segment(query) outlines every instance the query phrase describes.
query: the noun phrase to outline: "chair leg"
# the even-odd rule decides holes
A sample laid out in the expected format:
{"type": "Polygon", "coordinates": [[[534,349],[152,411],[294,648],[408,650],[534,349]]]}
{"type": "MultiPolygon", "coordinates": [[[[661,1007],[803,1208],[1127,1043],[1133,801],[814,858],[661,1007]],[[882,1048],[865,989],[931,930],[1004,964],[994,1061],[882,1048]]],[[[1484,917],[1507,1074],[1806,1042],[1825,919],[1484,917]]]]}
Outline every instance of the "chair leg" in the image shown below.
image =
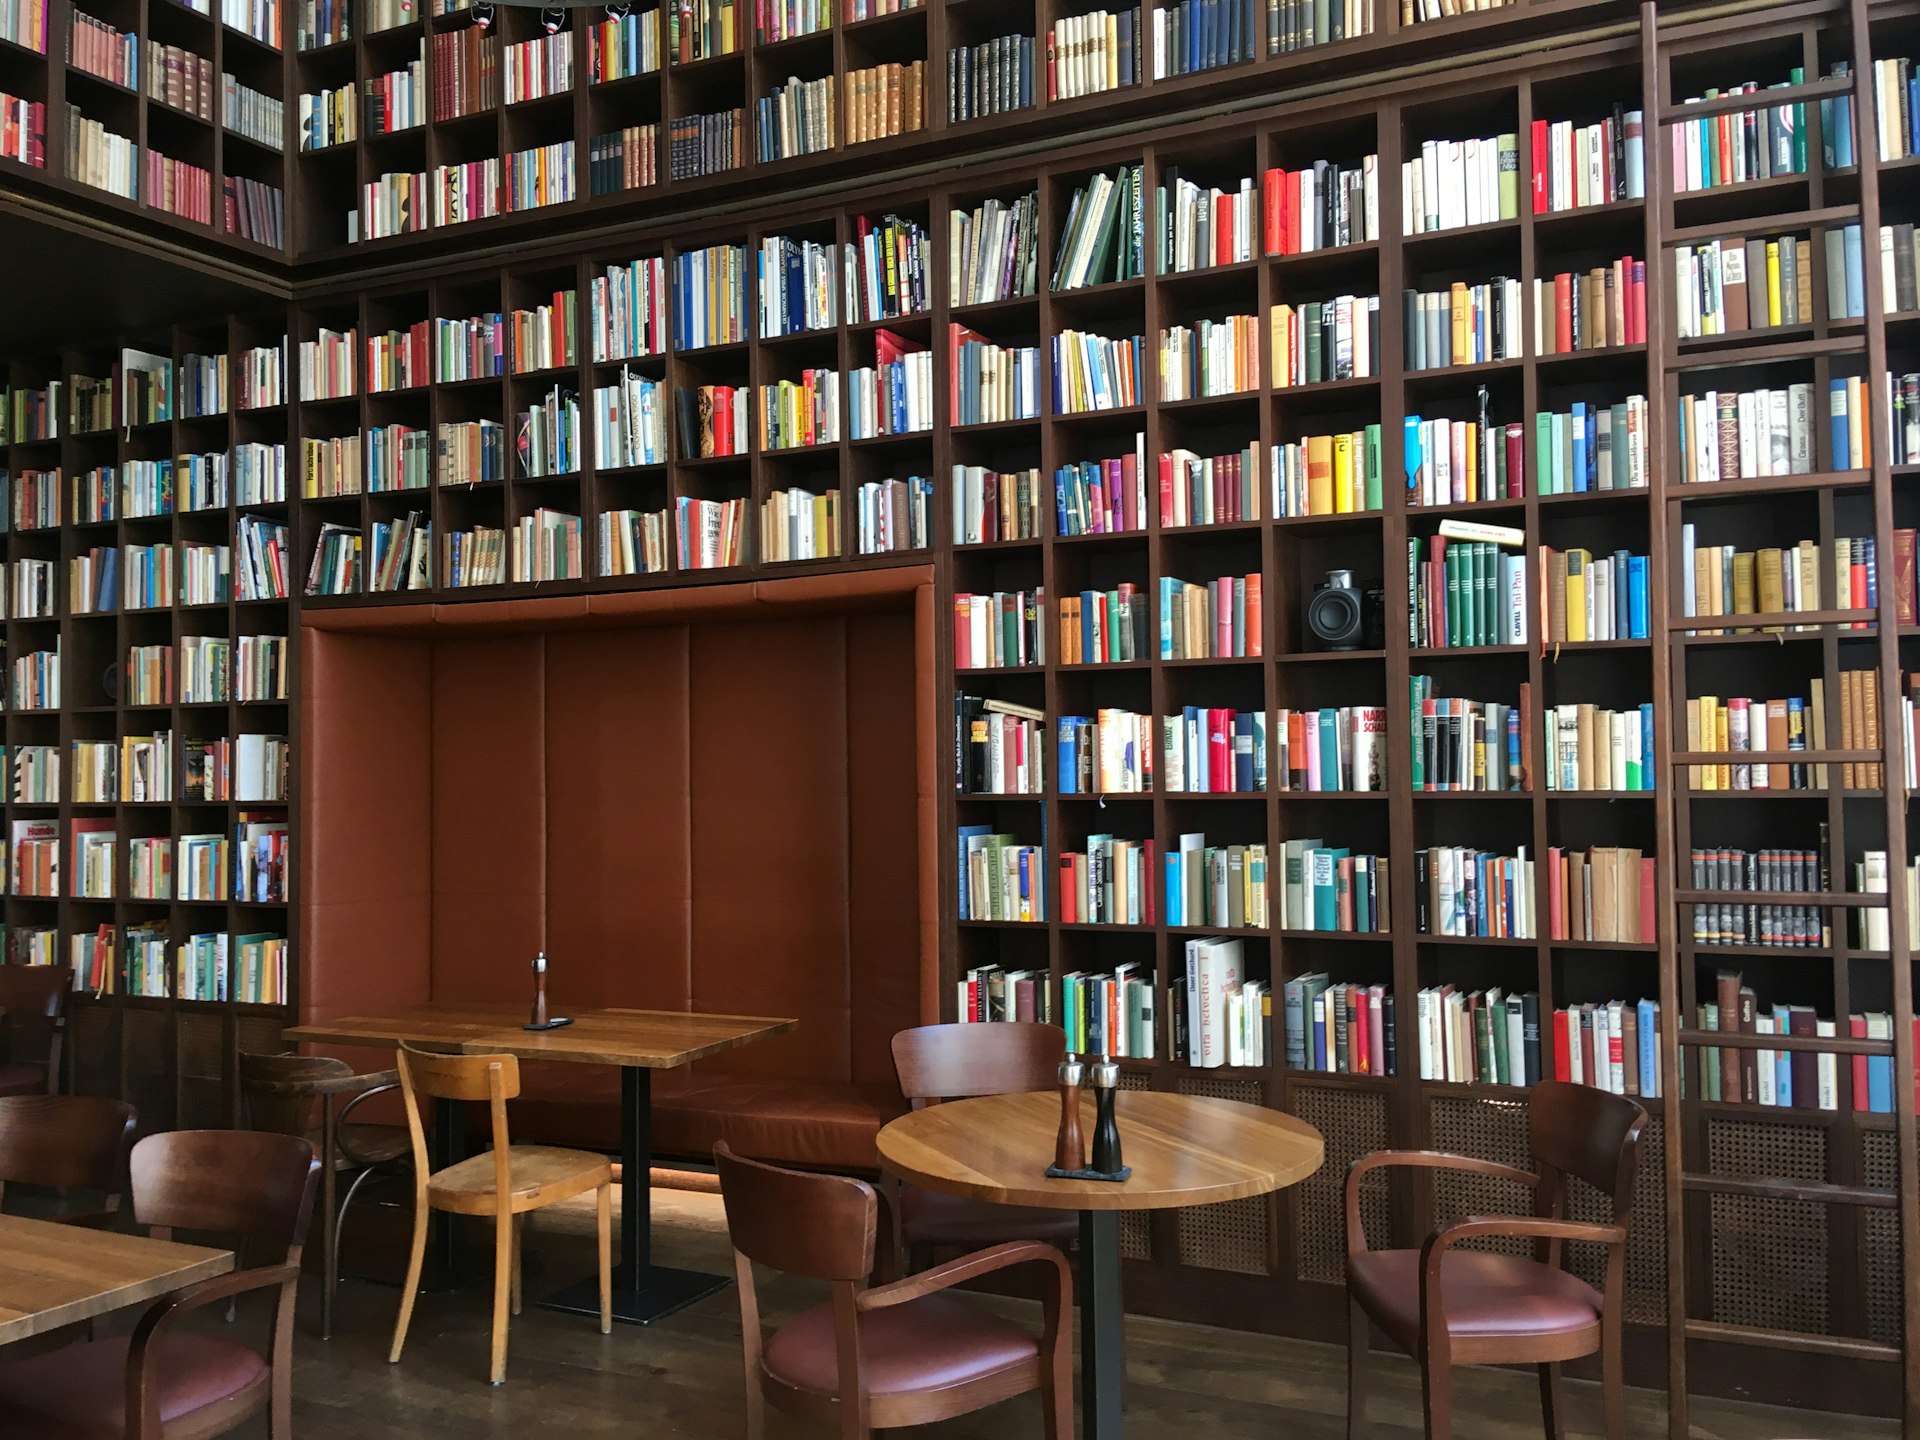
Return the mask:
{"type": "Polygon", "coordinates": [[[1621,1324],[1612,1310],[1602,1316],[1602,1395],[1606,1440],[1626,1440],[1626,1425],[1621,1324]]]}
{"type": "Polygon", "coordinates": [[[598,1187],[596,1195],[596,1212],[601,1334],[610,1334],[612,1329],[612,1260],[611,1209],[612,1187],[610,1183],[598,1187]]]}
{"type": "Polygon", "coordinates": [[[491,1354],[490,1377],[492,1385],[504,1383],[507,1351],[509,1308],[512,1286],[512,1271],[515,1223],[513,1215],[503,1205],[496,1215],[494,1295],[491,1334],[491,1354]]]}
{"type": "Polygon", "coordinates": [[[524,1214],[518,1214],[513,1217],[512,1229],[511,1278],[511,1294],[510,1309],[513,1316],[519,1316],[522,1312],[522,1270],[524,1214]]]}
{"type": "Polygon", "coordinates": [[[1560,1367],[1558,1363],[1543,1363],[1537,1366],[1544,1423],[1544,1433],[1548,1440],[1562,1440],[1564,1433],[1563,1409],[1560,1385],[1560,1367]]]}
{"type": "Polygon", "coordinates": [[[1452,1440],[1451,1392],[1451,1365],[1435,1364],[1432,1355],[1423,1351],[1421,1359],[1424,1417],[1426,1440],[1452,1440]]]}
{"type": "Polygon", "coordinates": [[[1358,1304],[1349,1301],[1349,1335],[1348,1440],[1361,1440],[1366,1432],[1365,1410],[1370,1364],[1370,1327],[1367,1315],[1358,1304]]]}
{"type": "Polygon", "coordinates": [[[416,1198],[409,1264],[390,1353],[390,1363],[397,1363],[400,1359],[422,1277],[427,1239],[429,1211],[425,1195],[416,1198]]]}

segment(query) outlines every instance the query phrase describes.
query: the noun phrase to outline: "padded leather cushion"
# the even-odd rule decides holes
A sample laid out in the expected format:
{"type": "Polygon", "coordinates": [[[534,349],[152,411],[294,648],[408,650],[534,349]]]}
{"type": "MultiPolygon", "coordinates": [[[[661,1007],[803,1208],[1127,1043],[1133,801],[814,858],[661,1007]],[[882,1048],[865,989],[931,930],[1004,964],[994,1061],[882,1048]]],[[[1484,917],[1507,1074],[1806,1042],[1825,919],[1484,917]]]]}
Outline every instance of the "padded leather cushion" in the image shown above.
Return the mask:
{"type": "MultiPolygon", "coordinates": [[[[1442,1301],[1450,1335],[1464,1339],[1555,1335],[1596,1324],[1602,1308],[1601,1296],[1585,1282],[1563,1270],[1520,1257],[1455,1249],[1445,1252],[1441,1274],[1442,1301]]],[[[1419,1250],[1379,1250],[1348,1256],[1348,1282],[1355,1299],[1396,1342],[1410,1351],[1419,1339],[1420,1259],[1419,1250]]]]}
{"type": "Polygon", "coordinates": [[[1078,1234],[1078,1212],[996,1204],[905,1185],[901,1193],[903,1237],[909,1245],[954,1245],[979,1248],[1014,1240],[1037,1240],[1061,1243],[1073,1240],[1078,1234]]]}
{"type": "MultiPolygon", "coordinates": [[[[873,1172],[878,1169],[876,1138],[879,1128],[907,1108],[896,1088],[838,1082],[665,1072],[653,1076],[651,1143],[655,1155],[708,1160],[720,1139],[748,1157],[814,1168],[873,1172]]],[[[619,1149],[619,1077],[615,1068],[571,1065],[525,1065],[522,1095],[509,1103],[509,1125],[515,1141],[614,1151],[619,1149]]],[[[469,1134],[484,1133],[484,1111],[476,1110],[469,1115],[469,1134]]]]}
{"type": "Polygon", "coordinates": [[[46,1093],[47,1077],[44,1068],[32,1065],[7,1063],[0,1065],[0,1095],[21,1095],[46,1093]]]}
{"type": "MultiPolygon", "coordinates": [[[[82,1343],[0,1365],[0,1434],[11,1440],[117,1440],[125,1434],[125,1378],[128,1350],[126,1336],[82,1343]]],[[[156,1371],[160,1419],[164,1425],[231,1397],[266,1378],[269,1372],[265,1359],[247,1345],[223,1336],[179,1331],[159,1339],[156,1371]]]]}
{"type": "MultiPolygon", "coordinates": [[[[1040,1351],[1036,1338],[1016,1326],[947,1295],[933,1295],[861,1317],[863,1373],[873,1396],[940,1390],[979,1379],[1035,1359],[1040,1351]]],[[[840,1389],[832,1307],[823,1303],[801,1314],[771,1337],[763,1350],[762,1369],[774,1380],[812,1393],[833,1394],[840,1389]]]]}

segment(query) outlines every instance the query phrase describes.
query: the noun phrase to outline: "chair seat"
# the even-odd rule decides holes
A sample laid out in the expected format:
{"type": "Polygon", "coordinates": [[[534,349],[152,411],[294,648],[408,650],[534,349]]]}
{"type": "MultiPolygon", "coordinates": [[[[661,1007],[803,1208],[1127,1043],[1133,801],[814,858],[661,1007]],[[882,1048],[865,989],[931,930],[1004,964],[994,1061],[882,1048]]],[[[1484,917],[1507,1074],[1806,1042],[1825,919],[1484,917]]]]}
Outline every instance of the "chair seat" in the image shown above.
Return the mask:
{"type": "MultiPolygon", "coordinates": [[[[871,1394],[875,1397],[937,1391],[969,1383],[1037,1360],[1041,1350],[1034,1335],[951,1296],[937,1294],[861,1316],[862,1369],[871,1394]]],[[[770,1380],[807,1392],[826,1396],[838,1393],[839,1380],[832,1306],[823,1304],[802,1313],[767,1340],[761,1366],[770,1380]]]]}
{"type": "MultiPolygon", "coordinates": [[[[589,1152],[538,1146],[513,1145],[508,1148],[511,1211],[518,1212],[556,1203],[611,1182],[613,1168],[607,1157],[589,1152]]],[[[433,1174],[428,1181],[428,1199],[432,1207],[457,1213],[489,1215],[495,1213],[496,1166],[494,1152],[489,1150],[433,1174]]]]}
{"type": "MultiPolygon", "coordinates": [[[[127,1432],[125,1405],[128,1338],[118,1337],[73,1345],[13,1362],[0,1362],[0,1434],[11,1440],[120,1440],[127,1432]]],[[[269,1383],[267,1360],[244,1343],[223,1336],[181,1331],[163,1335],[157,1342],[155,1373],[160,1420],[164,1426],[269,1383]]]]}
{"type": "MultiPolygon", "coordinates": [[[[1598,1325],[1603,1299],[1590,1285],[1567,1272],[1523,1257],[1452,1248],[1443,1255],[1441,1275],[1442,1298],[1450,1336],[1460,1339],[1541,1338],[1565,1334],[1598,1325]]],[[[1419,1336],[1421,1251],[1415,1250],[1377,1250],[1347,1256],[1348,1285],[1354,1298],[1385,1332],[1405,1349],[1413,1351],[1419,1336]]]]}
{"type": "Polygon", "coordinates": [[[907,1245],[949,1245],[976,1248],[1015,1240],[1035,1240],[1057,1243],[1067,1243],[1078,1237],[1078,1212],[999,1204],[951,1195],[914,1186],[904,1186],[901,1192],[902,1238],[907,1245]]]}
{"type": "MultiPolygon", "coordinates": [[[[408,1133],[403,1127],[373,1124],[348,1124],[339,1127],[336,1137],[342,1153],[336,1155],[336,1170],[354,1170],[366,1165],[386,1163],[406,1155],[411,1148],[408,1133]]],[[[306,1137],[317,1156],[322,1154],[324,1142],[324,1127],[317,1127],[307,1132],[306,1137]]]]}
{"type": "Polygon", "coordinates": [[[0,1065],[0,1096],[41,1094],[47,1092],[47,1073],[44,1067],[26,1064],[5,1063],[0,1065]]]}

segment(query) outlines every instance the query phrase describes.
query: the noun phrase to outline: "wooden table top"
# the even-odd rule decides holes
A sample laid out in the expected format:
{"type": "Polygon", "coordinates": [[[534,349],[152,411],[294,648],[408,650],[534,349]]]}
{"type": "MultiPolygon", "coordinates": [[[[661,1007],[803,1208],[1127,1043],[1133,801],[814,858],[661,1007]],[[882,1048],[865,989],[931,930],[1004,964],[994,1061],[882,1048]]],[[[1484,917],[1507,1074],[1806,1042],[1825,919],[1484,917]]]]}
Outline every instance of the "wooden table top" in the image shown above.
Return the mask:
{"type": "Polygon", "coordinates": [[[118,1232],[112,1232],[0,1214],[0,1346],[160,1297],[194,1283],[227,1273],[235,1267],[232,1252],[118,1232]]]}
{"type": "Polygon", "coordinates": [[[329,1044],[411,1044],[452,1054],[510,1054],[524,1060],[567,1060],[583,1066],[635,1066],[642,1069],[671,1069],[792,1030],[802,1021],[750,1016],[698,1016],[682,1010],[571,1010],[556,1005],[552,1014],[572,1014],[575,1023],[554,1029],[520,1029],[526,1022],[526,1006],[427,1002],[376,1016],[355,1016],[314,1025],[297,1025],[285,1034],[291,1042],[329,1044]]]}
{"type": "MultiPolygon", "coordinates": [[[[992,1202],[1077,1210],[1126,1210],[1182,1207],[1259,1195],[1294,1183],[1319,1170],[1325,1153],[1322,1137],[1310,1124],[1282,1112],[1215,1098],[1156,1092],[1122,1091],[1116,1099],[1123,1158],[1134,1172],[1126,1182],[1050,1179],[1043,1172],[1053,1159],[1061,1107],[1057,1091],[1043,1091],[947,1101],[896,1118],[879,1132],[877,1144],[884,1171],[927,1188],[992,1202]]],[[[1083,1097],[1083,1132],[1091,1146],[1094,1109],[1090,1095],[1083,1097]]]]}
{"type": "Polygon", "coordinates": [[[404,1040],[421,1048],[461,1054],[511,1054],[520,1058],[658,1069],[668,1069],[796,1029],[799,1021],[791,1019],[611,1008],[570,1011],[558,1005],[552,1008],[556,1015],[572,1014],[575,1023],[557,1029],[537,1032],[523,1030],[529,1007],[431,1002],[371,1016],[356,1016],[289,1029],[284,1037],[292,1042],[384,1046],[404,1040]]]}

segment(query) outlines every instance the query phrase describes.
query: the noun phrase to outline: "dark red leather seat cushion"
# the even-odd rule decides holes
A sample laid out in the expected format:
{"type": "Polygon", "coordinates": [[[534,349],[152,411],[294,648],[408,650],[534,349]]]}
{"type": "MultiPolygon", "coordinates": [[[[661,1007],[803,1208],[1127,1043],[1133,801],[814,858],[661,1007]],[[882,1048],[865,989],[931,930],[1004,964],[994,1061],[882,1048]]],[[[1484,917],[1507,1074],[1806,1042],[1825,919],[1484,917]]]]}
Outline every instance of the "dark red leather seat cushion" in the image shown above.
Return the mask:
{"type": "MultiPolygon", "coordinates": [[[[13,1362],[0,1362],[0,1435],[9,1440],[118,1440],[126,1434],[125,1400],[128,1339],[118,1337],[76,1344],[13,1362]]],[[[165,1335],[159,1340],[156,1373],[160,1417],[163,1425],[233,1396],[268,1377],[266,1359],[245,1344],[222,1336],[181,1331],[165,1335]]]]}
{"type": "MultiPolygon", "coordinates": [[[[720,1139],[747,1157],[814,1168],[871,1172],[878,1168],[875,1138],[880,1127],[907,1108],[895,1088],[836,1082],[667,1072],[653,1076],[651,1143],[656,1156],[708,1160],[720,1139]]],[[[619,1146],[619,1072],[607,1066],[524,1065],[522,1097],[510,1103],[510,1125],[514,1141],[616,1152],[619,1146]]]]}
{"type": "Polygon", "coordinates": [[[0,1095],[45,1094],[47,1087],[46,1069],[33,1065],[7,1063],[0,1065],[0,1095]]]}
{"type": "MultiPolygon", "coordinates": [[[[1552,1335],[1578,1330],[1598,1322],[1602,1299],[1590,1285],[1565,1271],[1522,1257],[1454,1249],[1445,1252],[1441,1274],[1442,1301],[1450,1334],[1461,1339],[1552,1335]]],[[[1402,1347],[1410,1350],[1418,1343],[1421,1253],[1417,1250],[1379,1250],[1348,1256],[1349,1288],[1375,1321],[1402,1347]]]]}
{"type": "MultiPolygon", "coordinates": [[[[863,1375],[873,1396],[932,1391],[967,1383],[1034,1360],[1040,1352],[1037,1340],[1023,1329],[949,1296],[934,1295],[861,1316],[863,1375]]],[[[775,1380],[812,1393],[833,1394],[840,1389],[832,1307],[824,1304],[802,1313],[767,1340],[762,1359],[763,1370],[775,1380]]]]}
{"type": "Polygon", "coordinates": [[[932,1191],[916,1186],[904,1186],[901,1195],[903,1238],[908,1245],[953,1245],[978,1248],[1014,1240],[1036,1240],[1065,1244],[1078,1235],[1078,1213],[1074,1211],[998,1204],[932,1191]]]}

